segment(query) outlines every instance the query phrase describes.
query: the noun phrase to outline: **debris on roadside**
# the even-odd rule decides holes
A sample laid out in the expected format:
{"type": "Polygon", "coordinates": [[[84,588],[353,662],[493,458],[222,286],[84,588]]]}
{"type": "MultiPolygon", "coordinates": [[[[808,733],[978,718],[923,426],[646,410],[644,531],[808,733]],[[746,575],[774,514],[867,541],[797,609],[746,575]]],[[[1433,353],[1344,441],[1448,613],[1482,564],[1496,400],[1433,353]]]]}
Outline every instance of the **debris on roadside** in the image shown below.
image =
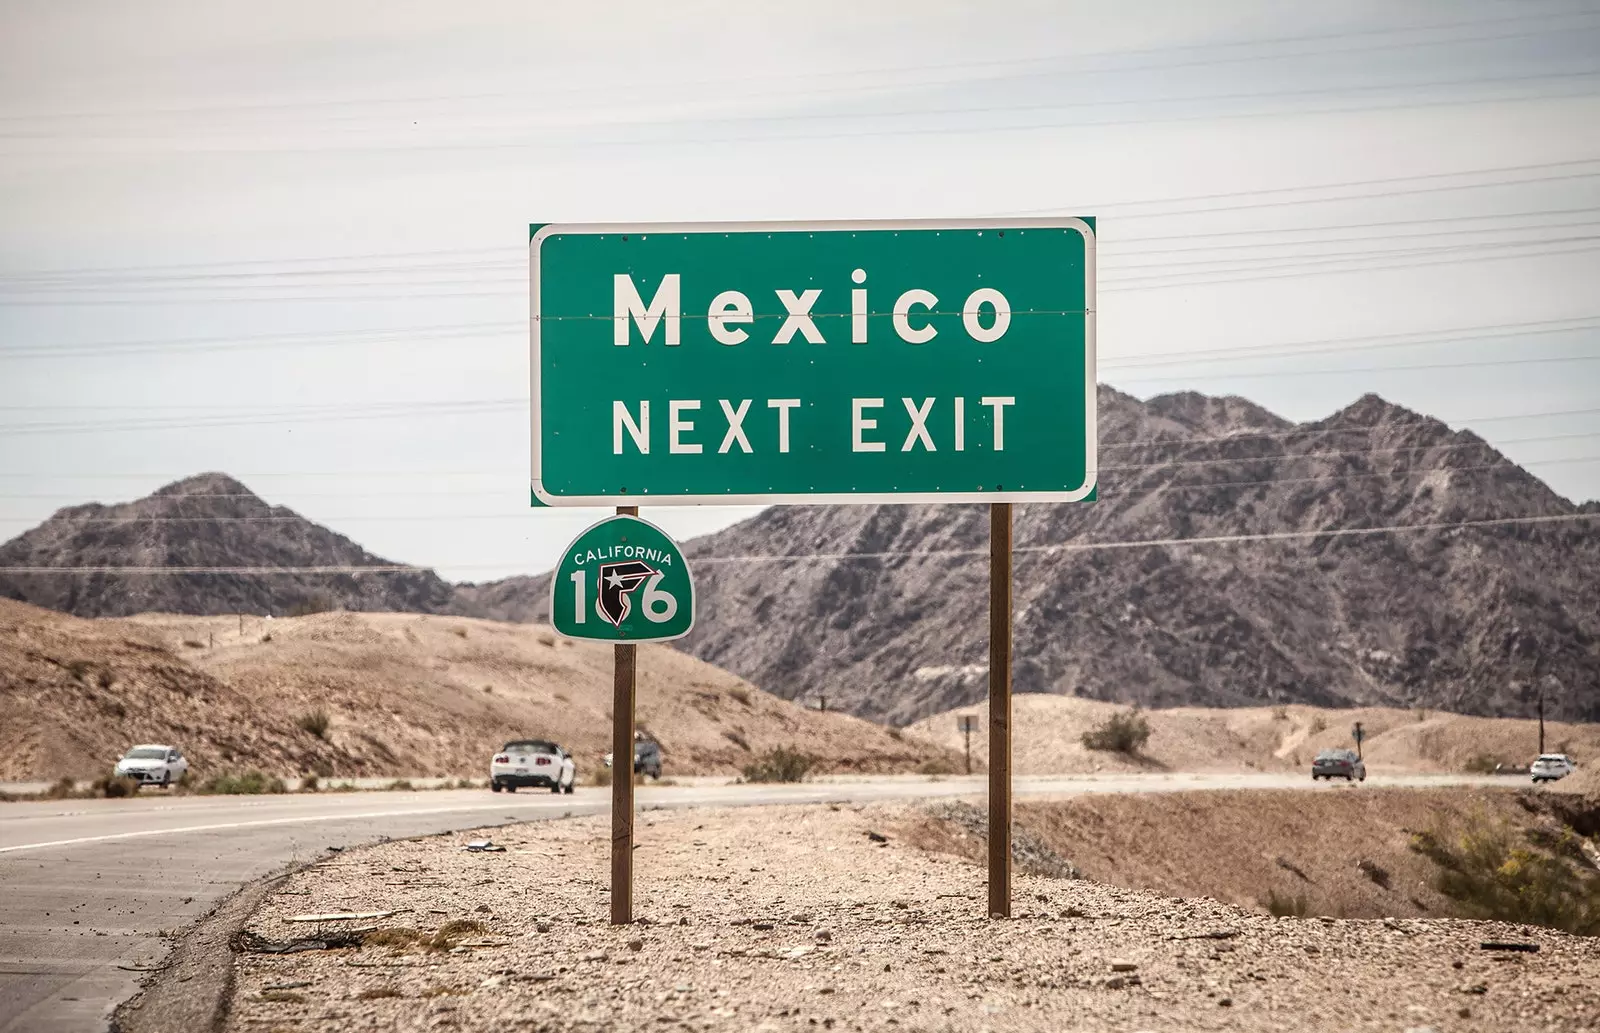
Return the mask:
{"type": "Polygon", "coordinates": [[[401,913],[399,910],[383,910],[381,911],[325,913],[319,914],[305,914],[285,917],[284,921],[298,923],[316,923],[340,921],[357,921],[382,919],[401,913]]]}
{"type": "Polygon", "coordinates": [[[1534,953],[1540,951],[1540,946],[1535,943],[1507,942],[1494,941],[1485,941],[1480,944],[1480,949],[1488,951],[1504,951],[1534,953]]]}
{"type": "Polygon", "coordinates": [[[502,853],[506,852],[506,847],[494,843],[489,839],[469,841],[463,849],[472,852],[491,852],[502,853]]]}

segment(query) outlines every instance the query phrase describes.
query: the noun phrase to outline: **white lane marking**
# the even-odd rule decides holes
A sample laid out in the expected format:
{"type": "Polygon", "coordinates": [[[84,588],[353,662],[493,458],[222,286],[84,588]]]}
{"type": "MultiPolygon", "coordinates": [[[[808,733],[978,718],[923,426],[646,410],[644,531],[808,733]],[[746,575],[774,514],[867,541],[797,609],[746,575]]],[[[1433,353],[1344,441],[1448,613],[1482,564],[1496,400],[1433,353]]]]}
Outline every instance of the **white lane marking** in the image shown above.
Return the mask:
{"type": "MultiPolygon", "coordinates": [[[[880,799],[973,795],[976,787],[960,783],[884,784],[864,783],[833,785],[814,783],[804,786],[773,786],[756,795],[727,786],[727,791],[687,797],[640,798],[640,803],[666,807],[755,805],[793,803],[851,802],[865,796],[880,799]]],[[[553,800],[536,803],[495,803],[301,816],[145,830],[0,847],[0,854],[144,837],[317,822],[530,808],[538,810],[562,809],[598,813],[608,809],[609,801],[584,803],[553,800]]],[[[1031,783],[1019,778],[1015,788],[1021,796],[1104,792],[1133,794],[1164,791],[1159,785],[1141,785],[1117,781],[1057,780],[1045,777],[1031,783]]],[[[1192,779],[1206,783],[1199,788],[1225,789],[1254,788],[1293,788],[1311,790],[1310,786],[1290,775],[1225,775],[1194,775],[1192,779]]],[[[1402,775],[1372,777],[1380,785],[1421,787],[1502,784],[1495,776],[1402,775]]]]}
{"type": "Polygon", "coordinates": [[[429,808],[312,815],[144,830],[0,847],[0,854],[14,852],[163,835],[174,835],[244,828],[343,820],[355,820],[394,817],[422,816],[434,814],[504,810],[511,808],[529,808],[541,810],[568,809],[597,806],[553,801],[537,803],[502,803],[478,805],[463,805],[429,808]]]}

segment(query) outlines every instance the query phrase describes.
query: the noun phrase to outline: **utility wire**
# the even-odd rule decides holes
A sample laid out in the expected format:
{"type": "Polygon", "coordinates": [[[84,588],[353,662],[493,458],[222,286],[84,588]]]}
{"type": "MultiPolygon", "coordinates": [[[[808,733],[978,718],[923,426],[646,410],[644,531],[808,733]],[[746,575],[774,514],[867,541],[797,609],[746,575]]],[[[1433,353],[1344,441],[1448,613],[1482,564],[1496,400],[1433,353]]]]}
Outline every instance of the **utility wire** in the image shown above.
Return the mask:
{"type": "MultiPolygon", "coordinates": [[[[1184,547],[1366,536],[1381,534],[1450,531],[1494,527],[1568,523],[1600,518],[1600,513],[1563,514],[1349,528],[1100,542],[1066,543],[1014,547],[1013,552],[1022,556],[1143,548],[1184,547]]],[[[431,573],[434,568],[398,565],[273,567],[103,566],[0,566],[0,574],[17,575],[102,574],[167,574],[266,575],[431,573]]],[[[862,560],[955,558],[989,556],[988,547],[980,549],[912,550],[874,552],[723,556],[694,555],[695,566],[776,563],[853,562],[862,560]]],[[[455,569],[488,569],[484,564],[455,569]]]]}

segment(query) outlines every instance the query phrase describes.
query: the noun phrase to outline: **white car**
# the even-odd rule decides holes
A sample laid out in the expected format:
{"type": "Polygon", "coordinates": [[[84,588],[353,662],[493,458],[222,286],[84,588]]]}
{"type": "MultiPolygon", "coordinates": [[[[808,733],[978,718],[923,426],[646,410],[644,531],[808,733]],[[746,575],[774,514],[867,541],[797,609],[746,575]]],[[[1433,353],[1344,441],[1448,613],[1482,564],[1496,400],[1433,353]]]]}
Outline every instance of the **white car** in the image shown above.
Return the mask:
{"type": "Polygon", "coordinates": [[[135,778],[143,785],[155,785],[166,787],[181,780],[188,769],[188,762],[175,747],[158,744],[140,744],[131,748],[115,765],[114,775],[135,778]]]}
{"type": "Polygon", "coordinates": [[[505,791],[514,792],[521,787],[545,787],[556,793],[572,793],[575,785],[575,764],[569,752],[555,743],[541,740],[515,740],[508,743],[493,757],[490,768],[490,786],[493,792],[505,791]]]}
{"type": "Polygon", "coordinates": [[[1530,768],[1531,779],[1533,783],[1556,781],[1574,772],[1577,765],[1565,754],[1545,754],[1539,756],[1530,768]]]}

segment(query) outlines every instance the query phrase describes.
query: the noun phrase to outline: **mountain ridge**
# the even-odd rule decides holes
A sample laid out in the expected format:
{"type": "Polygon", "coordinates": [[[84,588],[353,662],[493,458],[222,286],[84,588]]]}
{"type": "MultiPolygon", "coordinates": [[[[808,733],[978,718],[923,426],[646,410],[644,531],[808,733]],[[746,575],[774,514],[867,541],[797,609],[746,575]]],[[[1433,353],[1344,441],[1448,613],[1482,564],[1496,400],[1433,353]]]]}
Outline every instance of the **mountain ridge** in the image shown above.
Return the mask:
{"type": "MultiPolygon", "coordinates": [[[[1600,607],[1585,586],[1600,582],[1600,534],[1586,521],[1362,535],[1318,534],[1334,529],[1400,527],[1600,512],[1600,502],[1571,503],[1470,432],[1367,394],[1321,420],[1295,424],[1244,398],[1183,392],[1143,401],[1103,386],[1099,390],[1100,498],[1095,504],[1015,506],[1017,689],[1164,706],[1276,704],[1437,706],[1465,713],[1523,712],[1541,687],[1553,695],[1551,716],[1600,718],[1600,607]]],[[[830,706],[901,725],[983,696],[987,650],[987,508],[980,505],[780,506],[684,546],[698,577],[699,624],[681,648],[792,700],[827,695],[830,706]]],[[[389,562],[279,506],[274,508],[222,473],[178,481],[133,504],[71,507],[0,548],[0,565],[132,562],[208,565],[377,565],[389,562]],[[207,515],[257,518],[216,523],[227,535],[136,534],[141,516],[205,520],[207,515]]],[[[50,597],[0,569],[0,594],[91,616],[149,611],[230,612],[238,604],[404,610],[528,621],[546,617],[548,573],[451,586],[429,571],[366,578],[206,576],[114,575],[50,597]],[[188,610],[166,605],[181,586],[188,610]]]]}

